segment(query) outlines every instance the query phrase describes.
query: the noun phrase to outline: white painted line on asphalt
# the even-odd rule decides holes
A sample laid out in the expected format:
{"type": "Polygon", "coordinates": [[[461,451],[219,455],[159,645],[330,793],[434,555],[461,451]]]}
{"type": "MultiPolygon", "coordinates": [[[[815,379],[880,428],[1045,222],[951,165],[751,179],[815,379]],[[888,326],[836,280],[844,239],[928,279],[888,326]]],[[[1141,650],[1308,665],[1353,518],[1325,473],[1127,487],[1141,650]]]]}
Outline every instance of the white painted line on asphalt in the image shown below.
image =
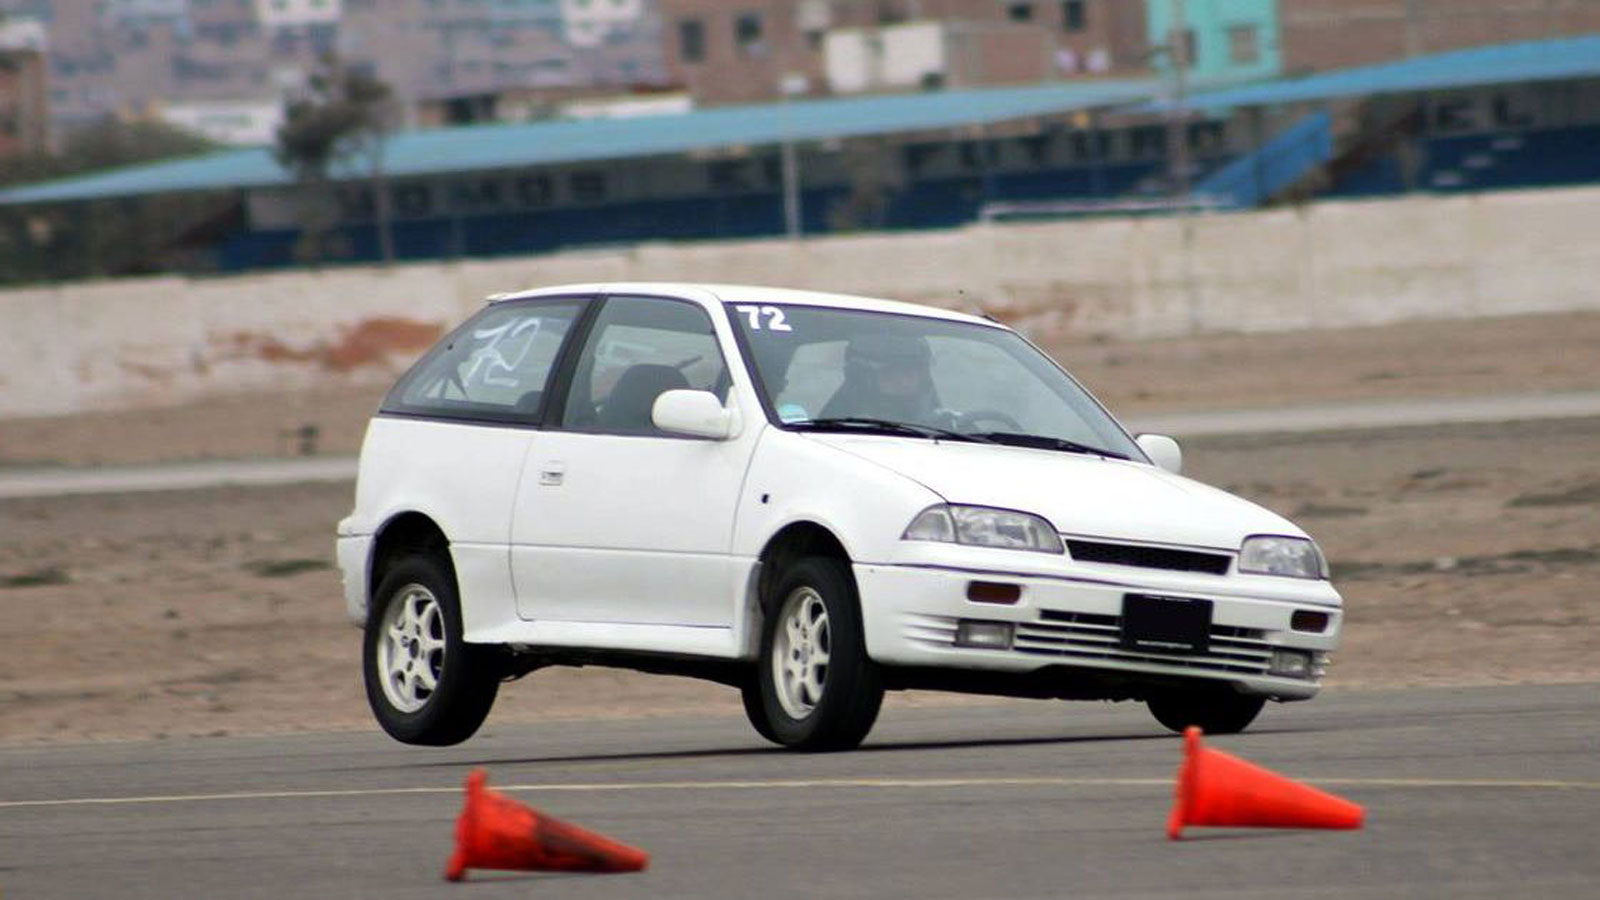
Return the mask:
{"type": "Polygon", "coordinates": [[[259,460],[225,460],[129,466],[0,469],[0,498],[16,498],[108,493],[188,490],[227,486],[267,486],[294,483],[354,481],[357,473],[357,458],[342,456],[259,460]]]}
{"type": "MultiPolygon", "coordinates": [[[[995,778],[852,778],[777,780],[649,782],[491,785],[492,789],[506,793],[673,791],[704,790],[778,790],[828,788],[917,789],[977,787],[1169,787],[1174,778],[1135,778],[999,777],[995,778]]],[[[275,791],[124,797],[93,797],[38,800],[0,801],[0,809],[89,806],[149,805],[206,802],[384,797],[389,796],[460,794],[463,789],[458,786],[325,790],[275,791]]],[[[1475,779],[1322,778],[1304,779],[1307,783],[1335,787],[1369,787],[1552,790],[1600,790],[1600,781],[1475,779]]]]}
{"type": "Polygon", "coordinates": [[[1331,778],[1327,779],[1310,779],[1311,783],[1328,786],[1345,787],[1479,788],[1544,789],[1600,790],[1600,782],[1528,779],[1524,780],[1502,779],[1415,779],[1393,778],[1354,778],[1348,779],[1331,778]]]}

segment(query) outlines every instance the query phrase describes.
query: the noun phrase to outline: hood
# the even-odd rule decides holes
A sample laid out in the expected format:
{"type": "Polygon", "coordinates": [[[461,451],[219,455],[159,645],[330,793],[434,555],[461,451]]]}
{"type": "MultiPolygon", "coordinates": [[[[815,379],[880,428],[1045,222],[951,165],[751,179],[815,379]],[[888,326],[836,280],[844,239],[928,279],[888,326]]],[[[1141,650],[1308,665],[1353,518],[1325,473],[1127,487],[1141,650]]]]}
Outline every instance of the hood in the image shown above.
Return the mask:
{"type": "Polygon", "coordinates": [[[1304,535],[1303,531],[1277,514],[1223,491],[1146,464],[1064,452],[956,442],[859,435],[812,434],[807,437],[897,472],[922,484],[952,503],[1015,509],[1045,516],[1061,534],[1237,550],[1245,536],[1256,534],[1304,535]]]}

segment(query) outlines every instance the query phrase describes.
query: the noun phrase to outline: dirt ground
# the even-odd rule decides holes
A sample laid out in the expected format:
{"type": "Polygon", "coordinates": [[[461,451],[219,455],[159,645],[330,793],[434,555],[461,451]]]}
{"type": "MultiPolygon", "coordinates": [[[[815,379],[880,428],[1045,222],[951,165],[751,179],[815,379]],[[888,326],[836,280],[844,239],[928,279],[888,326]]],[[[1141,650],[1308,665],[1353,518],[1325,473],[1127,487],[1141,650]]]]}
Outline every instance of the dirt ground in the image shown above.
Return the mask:
{"type": "MultiPolygon", "coordinates": [[[[350,484],[0,500],[0,607],[10,615],[0,635],[0,743],[373,728],[359,682],[359,631],[345,623],[331,554],[333,523],[350,509],[350,484]]],[[[1327,684],[1332,687],[1600,680],[1600,419],[1585,420],[1194,440],[1185,447],[1190,473],[1289,515],[1323,542],[1347,601],[1348,627],[1327,684]]],[[[1600,315],[1564,315],[1286,335],[1057,346],[1050,348],[1116,411],[1152,413],[1389,398],[1600,389],[1600,315]]],[[[298,427],[316,425],[318,453],[352,453],[379,391],[361,389],[317,395],[261,396],[148,412],[0,422],[0,465],[153,461],[297,454],[303,449],[298,427]]],[[[505,689],[491,721],[737,710],[738,698],[726,687],[593,669],[544,671],[505,689]]],[[[981,701],[919,693],[890,699],[895,704],[981,701]]]]}
{"type": "MultiPolygon", "coordinates": [[[[1265,335],[1226,335],[1142,342],[1046,343],[1046,348],[1117,414],[1280,407],[1349,401],[1600,389],[1600,312],[1265,335]]],[[[331,387],[322,391],[234,396],[180,406],[66,417],[0,420],[0,465],[92,465],[357,452],[367,419],[383,397],[382,387],[331,387]]]]}

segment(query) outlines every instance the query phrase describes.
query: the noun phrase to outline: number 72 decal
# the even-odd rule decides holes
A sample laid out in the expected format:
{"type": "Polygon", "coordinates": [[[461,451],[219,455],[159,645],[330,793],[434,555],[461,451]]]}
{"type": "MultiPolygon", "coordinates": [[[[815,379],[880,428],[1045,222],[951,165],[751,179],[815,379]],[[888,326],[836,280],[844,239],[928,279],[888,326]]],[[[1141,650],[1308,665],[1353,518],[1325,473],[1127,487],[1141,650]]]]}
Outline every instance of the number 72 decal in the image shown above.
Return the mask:
{"type": "Polygon", "coordinates": [[[768,330],[776,332],[792,332],[792,328],[786,321],[785,313],[780,308],[773,306],[739,305],[734,308],[747,317],[750,330],[758,331],[763,329],[762,317],[767,317],[765,326],[768,330]]]}

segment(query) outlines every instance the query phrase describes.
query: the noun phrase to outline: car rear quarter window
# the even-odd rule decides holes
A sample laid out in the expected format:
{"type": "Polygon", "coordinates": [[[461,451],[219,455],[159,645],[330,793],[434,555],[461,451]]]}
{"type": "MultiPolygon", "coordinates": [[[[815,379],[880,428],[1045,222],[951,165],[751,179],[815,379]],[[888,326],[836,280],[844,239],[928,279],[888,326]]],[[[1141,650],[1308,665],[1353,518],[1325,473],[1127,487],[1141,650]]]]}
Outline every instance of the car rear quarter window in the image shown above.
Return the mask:
{"type": "Polygon", "coordinates": [[[584,304],[582,300],[503,302],[483,310],[428,352],[392,389],[380,410],[386,413],[536,424],[544,408],[550,377],[565,341],[584,304]]]}

